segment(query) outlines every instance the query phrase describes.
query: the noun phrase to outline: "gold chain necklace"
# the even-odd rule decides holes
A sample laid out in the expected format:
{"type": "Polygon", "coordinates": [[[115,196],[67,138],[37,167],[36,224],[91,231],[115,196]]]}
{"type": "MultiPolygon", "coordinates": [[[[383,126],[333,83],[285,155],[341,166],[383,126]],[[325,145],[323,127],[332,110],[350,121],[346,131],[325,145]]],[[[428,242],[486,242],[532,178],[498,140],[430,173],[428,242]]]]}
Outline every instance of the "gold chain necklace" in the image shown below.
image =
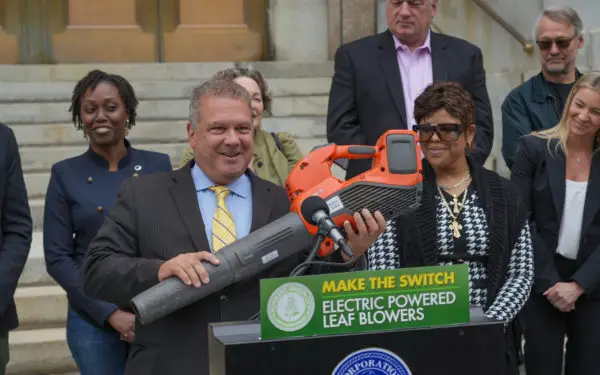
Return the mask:
{"type": "Polygon", "coordinates": [[[449,204],[446,199],[438,183],[438,191],[443,202],[446,208],[451,216],[453,220],[449,227],[453,232],[453,236],[456,238],[460,238],[461,235],[460,230],[462,230],[462,225],[458,222],[458,218],[463,208],[467,197],[468,187],[464,190],[462,200],[459,204],[457,195],[453,194],[453,199],[451,203],[454,207],[454,209],[451,209],[449,204]]]}
{"type": "Polygon", "coordinates": [[[441,189],[446,190],[452,190],[456,188],[461,185],[470,178],[470,173],[468,169],[463,179],[458,182],[454,185],[452,186],[446,186],[438,183],[438,185],[441,189]]]}

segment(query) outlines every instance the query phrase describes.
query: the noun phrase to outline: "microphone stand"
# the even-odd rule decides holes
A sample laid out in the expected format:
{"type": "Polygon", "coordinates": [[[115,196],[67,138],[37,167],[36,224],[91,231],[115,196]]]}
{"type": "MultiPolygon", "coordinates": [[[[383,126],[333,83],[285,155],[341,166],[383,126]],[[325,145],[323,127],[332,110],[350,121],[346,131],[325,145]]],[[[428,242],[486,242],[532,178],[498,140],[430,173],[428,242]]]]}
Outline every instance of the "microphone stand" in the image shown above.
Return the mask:
{"type": "MultiPolygon", "coordinates": [[[[354,258],[355,257],[351,256],[349,261],[344,263],[331,262],[325,261],[314,261],[320,247],[327,236],[330,230],[330,228],[325,225],[319,225],[319,231],[317,232],[316,241],[311,251],[305,261],[300,264],[293,269],[289,276],[289,277],[300,276],[304,274],[308,270],[310,265],[323,265],[335,267],[345,267],[353,263],[354,258]]],[[[249,321],[257,320],[260,316],[260,310],[248,319],[249,321]]],[[[348,245],[344,242],[347,249],[348,245]]]]}

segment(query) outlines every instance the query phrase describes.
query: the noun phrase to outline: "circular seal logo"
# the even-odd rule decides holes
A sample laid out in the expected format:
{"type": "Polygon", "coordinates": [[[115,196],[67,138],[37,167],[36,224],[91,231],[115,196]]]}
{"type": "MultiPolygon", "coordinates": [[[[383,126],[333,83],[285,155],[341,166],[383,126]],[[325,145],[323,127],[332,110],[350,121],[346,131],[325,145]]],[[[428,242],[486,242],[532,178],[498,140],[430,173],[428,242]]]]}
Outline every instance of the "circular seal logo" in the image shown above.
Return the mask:
{"type": "Polygon", "coordinates": [[[333,370],[332,375],[412,375],[411,371],[401,358],[392,352],[381,348],[367,348],[352,353],[343,359],[333,370]]]}
{"type": "Polygon", "coordinates": [[[286,283],[278,287],[270,296],[267,306],[269,319],[274,326],[283,331],[288,332],[292,332],[297,331],[305,327],[312,319],[315,309],[315,302],[314,297],[310,290],[302,284],[295,282],[290,283],[286,283]]]}

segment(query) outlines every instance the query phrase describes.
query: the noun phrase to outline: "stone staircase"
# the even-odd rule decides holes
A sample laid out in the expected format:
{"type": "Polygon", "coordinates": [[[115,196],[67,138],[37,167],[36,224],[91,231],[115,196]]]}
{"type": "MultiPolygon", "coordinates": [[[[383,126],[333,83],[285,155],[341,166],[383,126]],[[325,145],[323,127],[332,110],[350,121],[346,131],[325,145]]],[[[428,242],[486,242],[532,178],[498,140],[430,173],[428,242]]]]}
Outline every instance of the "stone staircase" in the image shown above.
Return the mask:
{"type": "MultiPolygon", "coordinates": [[[[18,287],[16,297],[21,326],[10,335],[11,357],[7,374],[16,375],[33,375],[70,374],[77,371],[66,344],[64,327],[67,308],[66,296],[63,290],[54,283],[45,270],[42,236],[44,195],[46,190],[51,166],[57,161],[82,153],[87,146],[81,132],[76,131],[70,121],[69,107],[72,90],[76,82],[90,70],[98,68],[108,72],[121,74],[132,83],[139,101],[137,125],[132,129],[129,138],[135,147],[163,152],[169,154],[175,167],[178,163],[186,144],[185,124],[188,113],[188,97],[193,87],[221,69],[249,64],[219,63],[174,64],[49,65],[45,66],[0,66],[0,121],[12,127],[18,140],[35,230],[30,256],[18,287]]],[[[266,76],[273,99],[273,117],[264,120],[263,127],[270,131],[290,131],[295,137],[305,154],[314,146],[325,142],[325,119],[330,79],[333,70],[332,63],[301,63],[260,62],[251,64],[266,76]]]]}

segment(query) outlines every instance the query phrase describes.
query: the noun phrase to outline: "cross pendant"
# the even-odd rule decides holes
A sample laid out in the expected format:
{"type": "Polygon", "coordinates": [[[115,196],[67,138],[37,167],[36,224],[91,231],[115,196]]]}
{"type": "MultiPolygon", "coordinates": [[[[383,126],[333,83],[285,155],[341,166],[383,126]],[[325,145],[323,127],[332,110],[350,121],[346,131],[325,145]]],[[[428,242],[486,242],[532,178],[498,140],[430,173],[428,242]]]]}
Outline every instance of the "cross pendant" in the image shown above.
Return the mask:
{"type": "Polygon", "coordinates": [[[449,227],[453,230],[453,234],[455,238],[460,238],[461,234],[460,233],[461,228],[462,230],[462,225],[455,220],[454,220],[449,227]]]}
{"type": "Polygon", "coordinates": [[[453,197],[453,199],[450,203],[453,207],[453,211],[456,215],[457,214],[459,213],[459,209],[462,205],[462,204],[458,202],[458,198],[455,194],[453,197]]]}

